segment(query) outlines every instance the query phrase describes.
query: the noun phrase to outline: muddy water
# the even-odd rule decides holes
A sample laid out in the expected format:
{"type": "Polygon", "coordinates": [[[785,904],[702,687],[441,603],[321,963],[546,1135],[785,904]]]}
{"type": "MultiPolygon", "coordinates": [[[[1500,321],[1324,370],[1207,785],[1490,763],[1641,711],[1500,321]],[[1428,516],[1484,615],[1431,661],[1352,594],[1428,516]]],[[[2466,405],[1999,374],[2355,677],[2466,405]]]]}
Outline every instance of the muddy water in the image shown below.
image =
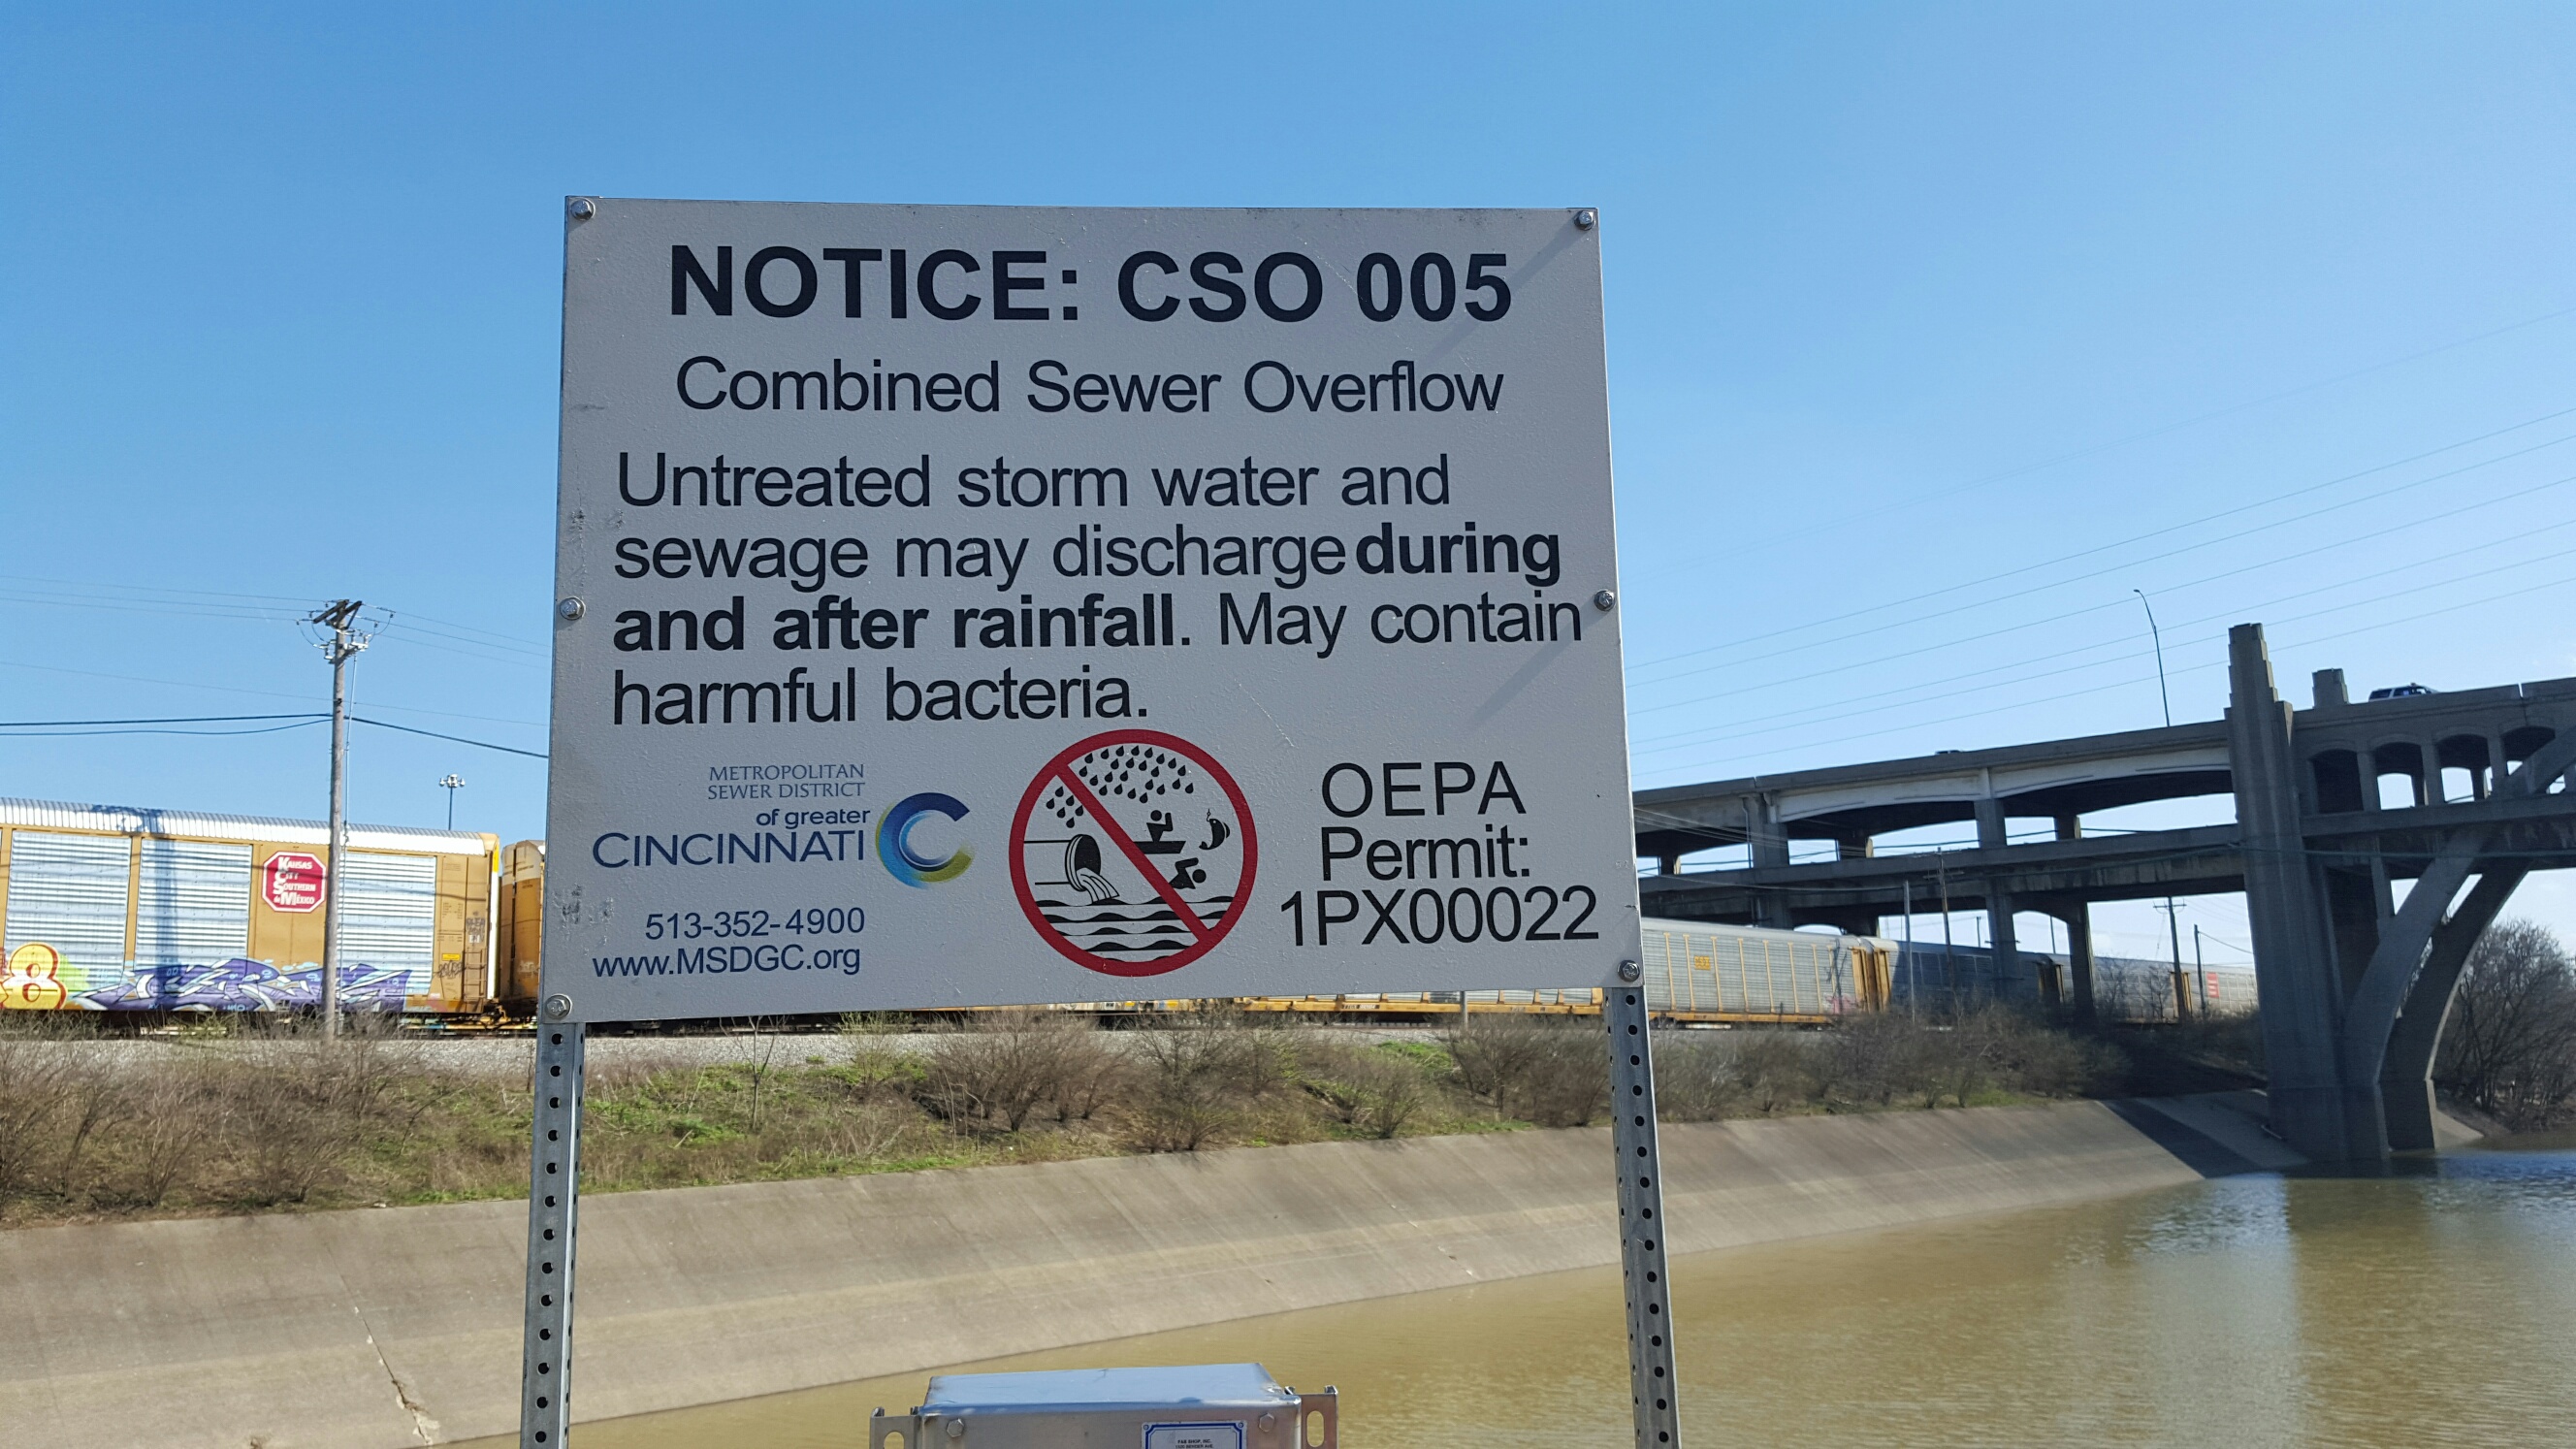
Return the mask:
{"type": "MultiPolygon", "coordinates": [[[[2236,1178],[2092,1205],[1702,1256],[1676,1263],[1685,1440],[1693,1445],[2472,1446],[2576,1444],[2576,1152],[2468,1153],[2445,1159],[2438,1174],[2365,1181],[2236,1178]]],[[[1603,1269],[1301,1312],[1000,1360],[977,1369],[1259,1360],[1295,1386],[1339,1385],[1349,1449],[1450,1449],[1620,1444],[1628,1434],[1619,1278],[1603,1269]]],[[[573,1449],[858,1449],[869,1409],[915,1403],[927,1374],[581,1426],[573,1449]]]]}

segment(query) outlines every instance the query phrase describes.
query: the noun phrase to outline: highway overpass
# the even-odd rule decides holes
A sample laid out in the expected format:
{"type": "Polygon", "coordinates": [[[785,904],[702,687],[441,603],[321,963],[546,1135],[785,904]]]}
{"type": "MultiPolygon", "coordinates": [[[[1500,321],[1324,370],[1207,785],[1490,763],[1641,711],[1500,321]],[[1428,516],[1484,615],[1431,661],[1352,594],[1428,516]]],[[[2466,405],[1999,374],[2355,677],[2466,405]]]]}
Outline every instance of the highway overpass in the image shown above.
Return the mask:
{"type": "Polygon", "coordinates": [[[2068,924],[2072,952],[2069,1010],[2091,1016],[2090,905],[2099,901],[2243,891],[2249,900],[2275,1129],[2312,1158],[2366,1162],[2433,1146],[2428,1074],[2441,1023],[2469,949],[2529,870],[2576,866],[2576,678],[2361,702],[2348,700],[2340,670],[2318,672],[2311,707],[2295,711],[2279,696],[2259,624],[2231,630],[2231,706],[2221,721],[1640,791],[1634,796],[1637,853],[1661,868],[1640,883],[1648,915],[1778,926],[1818,923],[1874,933],[1882,916],[1950,907],[1986,910],[1998,961],[2015,962],[2014,911],[2045,913],[2068,924]],[[2230,796],[2232,823],[2088,836],[2084,816],[2130,804],[2230,796]],[[1976,847],[1940,853],[1876,854],[1878,836],[1952,822],[1975,822],[1976,847]],[[1748,847],[1748,865],[1682,873],[1682,856],[1727,844],[1748,847]],[[1830,843],[1831,858],[1792,862],[1797,841],[1830,843]],[[2044,839],[2013,841],[2014,821],[2045,822],[2044,839]],[[2399,906],[2392,883],[2416,882],[2399,906]]]}

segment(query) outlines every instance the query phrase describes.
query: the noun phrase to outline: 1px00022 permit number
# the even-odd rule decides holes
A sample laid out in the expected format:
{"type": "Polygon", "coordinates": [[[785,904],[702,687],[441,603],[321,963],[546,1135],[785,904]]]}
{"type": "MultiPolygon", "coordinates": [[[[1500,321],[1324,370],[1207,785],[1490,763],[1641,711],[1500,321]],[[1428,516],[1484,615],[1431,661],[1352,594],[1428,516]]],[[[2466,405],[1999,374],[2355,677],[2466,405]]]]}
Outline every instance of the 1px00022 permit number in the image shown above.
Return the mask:
{"type": "MultiPolygon", "coordinates": [[[[1533,943],[1600,940],[1602,932],[1592,928],[1601,897],[1591,886],[1519,886],[1396,889],[1382,893],[1372,889],[1315,891],[1313,897],[1313,946],[1333,946],[1333,928],[1365,925],[1357,943],[1363,946],[1427,946],[1450,942],[1533,943]]],[[[1292,892],[1278,909],[1291,916],[1294,945],[1308,946],[1308,904],[1305,892],[1292,892]]],[[[1346,928],[1341,941],[1348,944],[1351,932],[1346,928]]]]}

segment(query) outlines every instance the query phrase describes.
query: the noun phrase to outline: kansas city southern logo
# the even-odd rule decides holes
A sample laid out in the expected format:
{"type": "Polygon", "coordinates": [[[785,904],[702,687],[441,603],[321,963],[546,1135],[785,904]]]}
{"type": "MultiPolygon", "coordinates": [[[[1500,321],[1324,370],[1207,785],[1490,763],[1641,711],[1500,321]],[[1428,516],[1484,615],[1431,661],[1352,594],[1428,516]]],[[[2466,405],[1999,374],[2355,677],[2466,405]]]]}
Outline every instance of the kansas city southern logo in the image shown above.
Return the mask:
{"type": "Polygon", "coordinates": [[[906,796],[880,818],[876,836],[877,853],[887,869],[898,881],[918,889],[953,880],[965,873],[974,859],[971,851],[962,844],[946,857],[934,858],[920,854],[911,841],[911,832],[925,814],[939,814],[951,820],[963,819],[970,811],[966,805],[945,793],[927,792],[906,796]]]}
{"type": "Polygon", "coordinates": [[[1206,955],[1232,929],[1250,898],[1257,860],[1256,832],[1246,802],[1232,777],[1205,751],[1172,735],[1142,730],[1120,730],[1091,737],[1063,751],[1038,772],[1021,800],[1012,827],[1012,867],[1015,892],[1033,928],[1059,953],[1086,969],[1113,976],[1140,977],[1172,972],[1206,955]]]}

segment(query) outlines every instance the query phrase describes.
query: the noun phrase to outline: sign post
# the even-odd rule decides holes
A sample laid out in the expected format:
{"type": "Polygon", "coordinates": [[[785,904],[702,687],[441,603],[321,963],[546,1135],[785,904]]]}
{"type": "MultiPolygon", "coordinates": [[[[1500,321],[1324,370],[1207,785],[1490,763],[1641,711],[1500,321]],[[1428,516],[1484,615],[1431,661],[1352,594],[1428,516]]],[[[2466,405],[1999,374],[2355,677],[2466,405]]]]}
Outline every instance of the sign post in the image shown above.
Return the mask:
{"type": "MultiPolygon", "coordinates": [[[[527,1446],[559,1445],[566,1417],[580,1044],[588,1023],[1084,1001],[1140,977],[1166,998],[1623,985],[1639,1000],[1627,1057],[1646,1063],[1633,861],[1609,467],[1597,220],[1590,210],[1144,210],[705,203],[572,198],[567,231],[549,863],[530,1268],[527,1446]]],[[[1661,1214],[1626,1160],[1654,1142],[1621,1116],[1622,1200],[1661,1214]]]]}
{"type": "MultiPolygon", "coordinates": [[[[570,1339],[585,1033],[578,1023],[540,1019],[537,1038],[523,1367],[522,1449],[561,1449],[569,1426],[570,1339]]],[[[540,1006],[540,1018],[559,1017],[561,1004],[551,998],[540,1006]]]]}

